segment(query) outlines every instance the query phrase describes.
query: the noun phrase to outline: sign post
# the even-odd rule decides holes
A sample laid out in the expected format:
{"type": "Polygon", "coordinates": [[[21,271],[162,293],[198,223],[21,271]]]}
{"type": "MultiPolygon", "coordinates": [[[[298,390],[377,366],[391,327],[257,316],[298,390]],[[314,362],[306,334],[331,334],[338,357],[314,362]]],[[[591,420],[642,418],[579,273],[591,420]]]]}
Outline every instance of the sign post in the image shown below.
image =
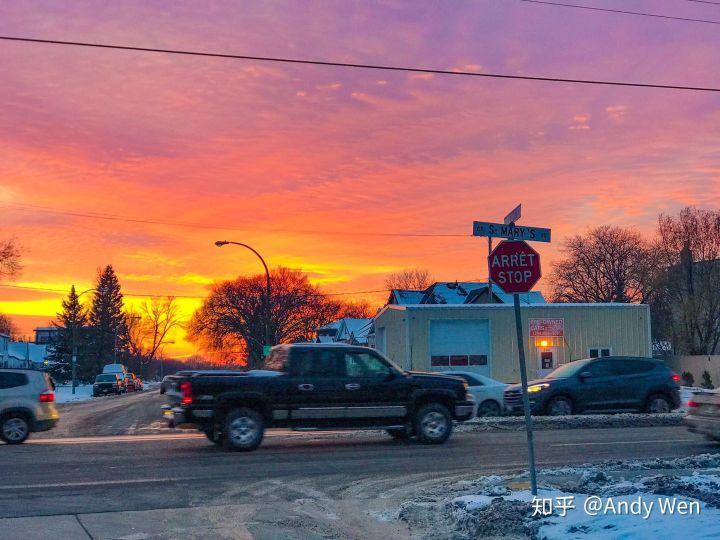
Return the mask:
{"type": "Polygon", "coordinates": [[[519,294],[530,291],[541,277],[540,260],[539,254],[529,245],[523,241],[506,240],[499,243],[490,256],[488,262],[492,278],[506,293],[513,293],[515,318],[524,414],[526,427],[529,461],[529,465],[532,495],[537,495],[537,487],[532,420],[529,401],[526,364],[519,294]]]}

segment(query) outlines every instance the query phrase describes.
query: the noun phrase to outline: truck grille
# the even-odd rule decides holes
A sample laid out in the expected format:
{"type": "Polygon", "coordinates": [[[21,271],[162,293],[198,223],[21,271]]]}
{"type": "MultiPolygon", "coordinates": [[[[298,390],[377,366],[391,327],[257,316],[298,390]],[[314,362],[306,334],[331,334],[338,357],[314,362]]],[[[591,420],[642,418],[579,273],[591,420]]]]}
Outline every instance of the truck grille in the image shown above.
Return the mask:
{"type": "Polygon", "coordinates": [[[504,392],[504,400],[506,408],[512,408],[522,404],[522,393],[520,389],[512,389],[504,392]]]}

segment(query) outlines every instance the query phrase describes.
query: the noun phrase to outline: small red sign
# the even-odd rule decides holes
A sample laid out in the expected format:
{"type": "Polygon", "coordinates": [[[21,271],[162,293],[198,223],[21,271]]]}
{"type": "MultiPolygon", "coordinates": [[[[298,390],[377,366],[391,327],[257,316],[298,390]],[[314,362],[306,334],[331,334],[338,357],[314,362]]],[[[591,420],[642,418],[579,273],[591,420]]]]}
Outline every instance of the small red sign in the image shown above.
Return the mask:
{"type": "Polygon", "coordinates": [[[541,277],[540,256],[530,245],[523,241],[503,241],[493,250],[489,257],[490,278],[507,293],[521,293],[530,291],[541,277]]]}
{"type": "Polygon", "coordinates": [[[529,319],[529,329],[530,337],[564,337],[564,319],[558,318],[545,318],[543,319],[529,319]]]}

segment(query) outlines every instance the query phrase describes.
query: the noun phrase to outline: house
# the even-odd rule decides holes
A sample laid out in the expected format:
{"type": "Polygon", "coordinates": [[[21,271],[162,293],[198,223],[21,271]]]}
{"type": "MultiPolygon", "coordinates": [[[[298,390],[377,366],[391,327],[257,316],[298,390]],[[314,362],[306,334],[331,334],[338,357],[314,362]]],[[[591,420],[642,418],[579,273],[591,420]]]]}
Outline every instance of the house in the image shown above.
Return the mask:
{"type": "MultiPolygon", "coordinates": [[[[513,296],[504,292],[499,286],[493,283],[491,289],[487,283],[479,282],[437,282],[423,291],[415,291],[396,289],[392,290],[386,305],[408,305],[441,304],[451,305],[466,304],[512,304],[513,296]]],[[[545,303],[545,299],[540,292],[532,291],[520,294],[520,301],[524,304],[536,304],[545,303]]]]}
{"type": "Polygon", "coordinates": [[[0,367],[10,367],[9,363],[8,348],[10,340],[9,336],[5,334],[0,334],[0,367]]]}
{"type": "MultiPolygon", "coordinates": [[[[510,304],[457,304],[388,305],[373,319],[376,349],[407,370],[440,371],[447,369],[460,369],[476,372],[504,382],[517,382],[519,378],[514,306],[510,304]]],[[[558,304],[538,303],[521,305],[525,354],[530,378],[540,377],[562,364],[582,358],[608,356],[648,357],[651,353],[650,314],[649,306],[636,304],[558,304]]]]}
{"type": "Polygon", "coordinates": [[[35,335],[35,344],[51,344],[57,341],[60,329],[59,327],[52,326],[48,327],[37,327],[34,329],[35,335]]]}
{"type": "Polygon", "coordinates": [[[368,335],[372,327],[372,319],[360,318],[343,318],[317,329],[316,334],[316,342],[321,343],[345,343],[355,345],[367,346],[368,342],[368,335]]]}
{"type": "Polygon", "coordinates": [[[47,346],[44,344],[38,344],[27,342],[9,342],[8,347],[9,367],[24,368],[44,369],[46,360],[48,355],[47,346]]]}

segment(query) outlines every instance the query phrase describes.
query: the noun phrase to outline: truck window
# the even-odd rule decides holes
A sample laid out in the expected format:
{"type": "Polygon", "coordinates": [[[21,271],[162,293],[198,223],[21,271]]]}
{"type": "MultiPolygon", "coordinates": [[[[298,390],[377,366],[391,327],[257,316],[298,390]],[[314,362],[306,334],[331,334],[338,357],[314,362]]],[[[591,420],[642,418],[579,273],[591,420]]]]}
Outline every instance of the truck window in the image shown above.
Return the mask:
{"type": "Polygon", "coordinates": [[[370,354],[362,352],[353,352],[344,354],[345,360],[346,377],[366,377],[386,378],[391,373],[391,369],[382,361],[378,358],[370,354]]]}
{"type": "Polygon", "coordinates": [[[274,348],[266,359],[264,364],[266,369],[274,371],[285,372],[287,371],[288,349],[283,347],[274,348]]]}
{"type": "Polygon", "coordinates": [[[338,374],[338,352],[332,350],[310,349],[308,350],[298,350],[293,352],[292,365],[291,371],[293,376],[308,377],[336,377],[338,374]]]}

